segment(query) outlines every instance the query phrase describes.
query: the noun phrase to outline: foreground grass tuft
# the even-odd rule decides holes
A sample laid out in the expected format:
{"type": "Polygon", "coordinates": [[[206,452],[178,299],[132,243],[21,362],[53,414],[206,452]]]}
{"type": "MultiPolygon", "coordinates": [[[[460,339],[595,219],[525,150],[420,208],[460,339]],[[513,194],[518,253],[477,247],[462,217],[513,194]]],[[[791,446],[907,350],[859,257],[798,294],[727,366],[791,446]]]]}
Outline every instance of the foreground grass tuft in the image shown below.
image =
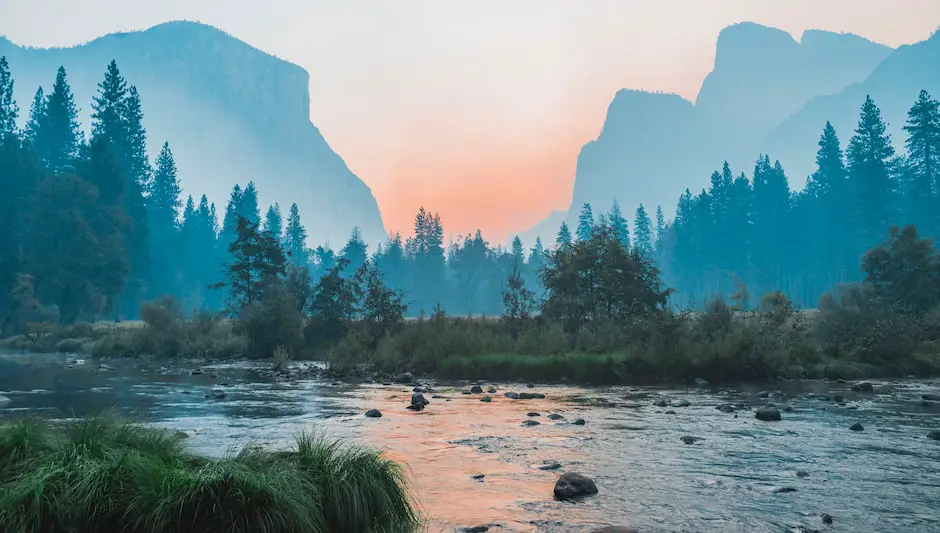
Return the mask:
{"type": "Polygon", "coordinates": [[[268,452],[256,447],[247,447],[234,457],[217,460],[186,454],[179,439],[169,432],[124,422],[109,414],[62,426],[28,418],[0,425],[0,522],[2,531],[14,533],[89,533],[93,532],[166,533],[177,531],[267,533],[387,532],[392,533],[415,531],[418,520],[411,506],[404,476],[399,466],[375,451],[342,445],[315,435],[299,435],[292,452],[268,452]]]}

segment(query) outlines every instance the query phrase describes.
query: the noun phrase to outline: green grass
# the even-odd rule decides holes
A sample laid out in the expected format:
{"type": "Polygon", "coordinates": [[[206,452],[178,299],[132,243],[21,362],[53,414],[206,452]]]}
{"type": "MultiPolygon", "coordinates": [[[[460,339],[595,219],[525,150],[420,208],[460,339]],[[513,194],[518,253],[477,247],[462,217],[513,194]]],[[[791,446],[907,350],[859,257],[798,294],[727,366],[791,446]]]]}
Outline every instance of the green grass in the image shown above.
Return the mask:
{"type": "Polygon", "coordinates": [[[196,531],[201,533],[244,532],[324,533],[331,532],[372,533],[402,533],[416,530],[418,524],[401,468],[375,451],[336,443],[315,435],[301,434],[290,452],[267,452],[251,445],[233,457],[217,460],[187,454],[180,438],[169,432],[124,422],[109,414],[62,426],[28,418],[0,425],[0,522],[5,532],[68,533],[116,532],[141,533],[196,531]]]}

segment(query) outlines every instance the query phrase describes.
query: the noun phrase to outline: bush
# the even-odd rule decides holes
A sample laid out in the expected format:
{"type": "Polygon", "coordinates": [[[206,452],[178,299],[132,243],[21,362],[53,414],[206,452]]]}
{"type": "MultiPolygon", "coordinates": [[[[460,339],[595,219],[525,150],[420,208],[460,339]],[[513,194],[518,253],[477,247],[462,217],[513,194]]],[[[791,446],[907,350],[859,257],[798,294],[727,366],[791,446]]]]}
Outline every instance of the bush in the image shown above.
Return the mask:
{"type": "Polygon", "coordinates": [[[249,446],[236,456],[215,460],[186,454],[180,438],[166,431],[129,424],[107,415],[59,427],[30,418],[0,425],[0,521],[9,532],[88,533],[114,531],[141,533],[180,531],[228,532],[233,531],[304,533],[394,531],[416,531],[417,521],[400,467],[375,451],[346,446],[311,435],[299,435],[292,451],[271,453],[249,446]]]}

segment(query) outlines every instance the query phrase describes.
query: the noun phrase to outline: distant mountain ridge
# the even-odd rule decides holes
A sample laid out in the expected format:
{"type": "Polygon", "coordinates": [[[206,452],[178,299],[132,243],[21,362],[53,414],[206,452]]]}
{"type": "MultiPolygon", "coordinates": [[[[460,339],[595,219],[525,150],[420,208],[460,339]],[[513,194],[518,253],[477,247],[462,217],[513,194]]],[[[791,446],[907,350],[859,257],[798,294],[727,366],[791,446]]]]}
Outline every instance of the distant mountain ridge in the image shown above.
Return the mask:
{"type": "Polygon", "coordinates": [[[190,22],[170,22],[137,32],[111,34],[71,48],[44,49],[20,47],[0,37],[0,55],[7,56],[15,81],[15,96],[25,116],[37,86],[50,87],[59,64],[65,66],[79,109],[83,129],[89,128],[92,98],[109,62],[114,58],[129,84],[135,85],[141,94],[150,155],[154,157],[164,141],[168,141],[176,157],[185,194],[207,195],[222,215],[233,185],[255,181],[262,207],[277,201],[285,214],[292,201],[297,203],[312,246],[328,241],[340,247],[355,226],[359,226],[367,243],[378,243],[387,236],[378,206],[370,188],[349,170],[342,158],[334,152],[310,118],[309,74],[301,67],[267,54],[211,26],[190,22]]]}
{"type": "MultiPolygon", "coordinates": [[[[669,216],[685,187],[695,191],[707,186],[710,174],[728,160],[736,173],[752,171],[755,159],[767,145],[764,139],[770,131],[820,95],[836,94],[867,78],[894,50],[853,34],[840,34],[818,30],[806,31],[799,42],[782,30],[748,22],[731,25],[719,33],[714,68],[704,79],[695,104],[677,95],[624,89],[617,92],[609,108],[600,136],[584,146],[579,154],[571,204],[565,219],[572,226],[583,203],[591,203],[595,214],[608,210],[615,198],[632,222],[633,211],[641,202],[651,214],[659,204],[669,216]]],[[[542,223],[521,235],[524,242],[533,242],[536,236],[553,241],[542,223]]],[[[806,141],[815,145],[825,120],[806,141]]],[[[788,160],[773,150],[769,155],[780,159],[789,172],[788,160]]]]}

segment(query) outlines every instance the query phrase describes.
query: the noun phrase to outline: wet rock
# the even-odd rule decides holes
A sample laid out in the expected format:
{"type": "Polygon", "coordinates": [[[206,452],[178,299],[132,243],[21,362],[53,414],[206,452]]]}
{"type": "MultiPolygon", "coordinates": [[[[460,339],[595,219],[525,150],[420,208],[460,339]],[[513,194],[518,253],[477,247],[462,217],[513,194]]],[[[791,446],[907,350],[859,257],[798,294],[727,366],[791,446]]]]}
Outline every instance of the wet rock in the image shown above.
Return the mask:
{"type": "Polygon", "coordinates": [[[414,374],[408,372],[404,372],[406,373],[399,374],[395,377],[394,382],[400,384],[410,384],[414,382],[415,378],[414,374]]]}
{"type": "Polygon", "coordinates": [[[426,405],[430,403],[422,394],[418,392],[414,392],[411,398],[411,402],[407,409],[415,411],[422,411],[426,405]]]}
{"type": "Polygon", "coordinates": [[[497,393],[497,389],[494,387],[490,387],[485,391],[489,394],[493,394],[497,393]]]}
{"type": "Polygon", "coordinates": [[[560,469],[562,466],[561,464],[556,462],[557,463],[552,463],[541,465],[537,467],[540,470],[547,471],[560,469]]]}
{"type": "Polygon", "coordinates": [[[694,381],[695,386],[698,387],[707,387],[709,383],[708,382],[708,381],[701,378],[696,378],[694,381]]]}
{"type": "Polygon", "coordinates": [[[518,399],[520,398],[519,393],[514,392],[510,391],[505,393],[505,397],[512,399],[518,399]]]}
{"type": "Polygon", "coordinates": [[[667,407],[668,405],[667,401],[665,399],[661,398],[654,401],[653,406],[658,407],[667,407]]]}
{"type": "Polygon", "coordinates": [[[364,415],[365,417],[372,418],[379,418],[383,416],[381,412],[377,409],[369,409],[364,415]]]}
{"type": "Polygon", "coordinates": [[[425,393],[429,392],[428,390],[423,387],[414,387],[411,392],[425,393]]]}
{"type": "Polygon", "coordinates": [[[587,423],[586,422],[584,419],[580,418],[576,419],[572,422],[575,425],[579,426],[583,426],[587,423]]]}
{"type": "Polygon", "coordinates": [[[473,394],[481,394],[483,393],[483,389],[479,385],[475,385],[470,388],[470,393],[473,394]]]}
{"type": "Polygon", "coordinates": [[[925,401],[940,401],[940,395],[934,394],[924,394],[920,397],[925,401]]]}
{"type": "Polygon", "coordinates": [[[459,528],[457,531],[460,533],[487,533],[491,526],[489,525],[480,525],[476,526],[459,528]]]}
{"type": "Polygon", "coordinates": [[[676,407],[687,407],[691,406],[691,403],[687,400],[681,400],[674,405],[676,407]]]}
{"type": "Polygon", "coordinates": [[[820,516],[822,522],[827,525],[831,525],[833,522],[833,518],[827,513],[822,513],[820,516]]]}
{"type": "Polygon", "coordinates": [[[735,411],[735,408],[730,404],[721,404],[717,406],[716,405],[716,409],[724,413],[731,413],[735,411]]]}
{"type": "Polygon", "coordinates": [[[530,383],[525,386],[528,388],[533,388],[536,386],[532,383],[530,383]]]}
{"type": "Polygon", "coordinates": [[[436,394],[431,396],[431,399],[444,399],[447,397],[440,395],[436,395],[436,394]]]}
{"type": "Polygon", "coordinates": [[[777,494],[786,493],[796,492],[798,490],[797,489],[793,487],[783,486],[785,487],[780,487],[773,490],[773,493],[777,494]]]}
{"type": "Polygon", "coordinates": [[[227,396],[226,392],[219,390],[211,390],[205,394],[205,398],[210,399],[225,399],[227,396]]]}
{"type": "Polygon", "coordinates": [[[527,413],[527,416],[532,417],[537,417],[541,416],[540,413],[534,412],[531,412],[527,413]]]}
{"type": "Polygon", "coordinates": [[[556,413],[551,413],[553,414],[548,415],[548,418],[552,420],[559,420],[564,419],[564,416],[561,415],[556,413]]]}
{"type": "Polygon", "coordinates": [[[595,530],[591,533],[638,533],[638,530],[622,526],[607,526],[595,530]]]}
{"type": "Polygon", "coordinates": [[[932,440],[939,441],[940,441],[940,430],[932,430],[927,434],[927,438],[932,440]]]}
{"type": "Polygon", "coordinates": [[[663,414],[671,415],[675,415],[676,413],[676,411],[672,410],[668,410],[663,414]]]}
{"type": "Polygon", "coordinates": [[[860,423],[856,423],[849,427],[850,431],[854,431],[859,432],[864,431],[864,426],[860,423]]]}
{"type": "Polygon", "coordinates": [[[528,427],[540,425],[540,422],[539,422],[535,420],[526,420],[522,422],[522,426],[526,426],[528,427]]]}
{"type": "Polygon", "coordinates": [[[769,398],[769,397],[771,393],[767,391],[762,391],[757,394],[757,398],[769,398]]]}
{"type": "Polygon", "coordinates": [[[475,474],[471,476],[472,479],[481,481],[485,478],[485,474],[475,474]]]}
{"type": "Polygon", "coordinates": [[[765,407],[758,409],[755,413],[755,418],[762,421],[780,421],[782,418],[779,410],[774,407],[765,407]]]}
{"type": "Polygon", "coordinates": [[[562,501],[574,499],[590,495],[598,494],[598,490],[593,480],[580,474],[574,473],[565,473],[560,476],[555,485],[553,493],[555,498],[562,501]]]}
{"type": "Polygon", "coordinates": [[[493,399],[489,396],[484,396],[479,400],[482,402],[486,403],[490,403],[492,400],[493,399]]]}
{"type": "Polygon", "coordinates": [[[524,392],[518,394],[518,399],[522,400],[535,399],[543,399],[546,397],[545,394],[539,393],[530,393],[524,392]]]}
{"type": "Polygon", "coordinates": [[[873,385],[869,382],[863,382],[855,384],[851,386],[852,391],[869,392],[873,392],[873,385]]]}
{"type": "Polygon", "coordinates": [[[796,476],[799,478],[805,478],[809,477],[809,473],[805,471],[801,470],[800,470],[796,472],[796,476]]]}
{"type": "Polygon", "coordinates": [[[679,438],[685,443],[685,444],[690,445],[700,441],[704,440],[704,438],[686,435],[679,438]]]}

